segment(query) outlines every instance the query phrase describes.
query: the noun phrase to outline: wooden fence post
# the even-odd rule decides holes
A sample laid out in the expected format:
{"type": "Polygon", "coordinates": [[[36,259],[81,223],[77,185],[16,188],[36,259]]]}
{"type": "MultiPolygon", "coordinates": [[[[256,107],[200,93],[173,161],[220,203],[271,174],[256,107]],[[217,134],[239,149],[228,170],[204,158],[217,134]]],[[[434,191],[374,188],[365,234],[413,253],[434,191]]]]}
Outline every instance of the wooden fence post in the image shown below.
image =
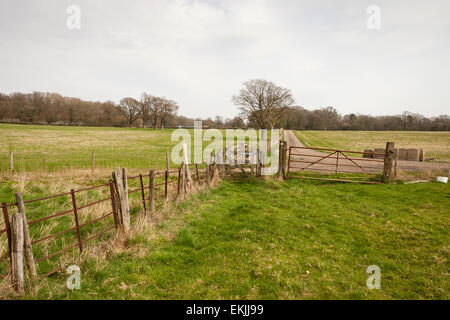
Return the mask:
{"type": "Polygon", "coordinates": [[[167,171],[169,170],[165,171],[165,190],[164,197],[166,201],[168,197],[168,181],[169,171],[167,171]]]}
{"type": "Polygon", "coordinates": [[[113,181],[111,179],[109,182],[110,188],[111,202],[113,213],[114,222],[115,226],[115,230],[118,231],[120,223],[119,222],[119,218],[117,210],[117,202],[115,194],[114,185],[113,181]]]}
{"type": "Polygon", "coordinates": [[[24,241],[25,260],[32,279],[35,279],[37,276],[36,268],[33,254],[30,236],[29,231],[24,204],[23,197],[21,193],[16,193],[15,195],[17,203],[18,211],[22,216],[23,225],[24,241]]]}
{"type": "Polygon", "coordinates": [[[155,193],[155,174],[154,170],[150,170],[149,177],[150,177],[149,186],[149,211],[152,216],[155,209],[154,197],[155,193]]]}
{"type": "Polygon", "coordinates": [[[168,149],[166,149],[166,170],[169,171],[170,171],[170,161],[168,149]]]}
{"type": "Polygon", "coordinates": [[[282,149],[279,151],[282,152],[282,165],[281,169],[282,171],[282,175],[283,179],[286,179],[286,172],[287,154],[287,143],[286,141],[282,141],[282,149]]]}
{"type": "Polygon", "coordinates": [[[143,177],[141,173],[139,176],[140,181],[141,191],[142,201],[144,209],[144,214],[146,215],[147,213],[145,197],[145,191],[143,181],[143,177]]]}
{"type": "Polygon", "coordinates": [[[283,151],[282,153],[283,147],[283,141],[280,141],[279,144],[279,155],[278,172],[278,178],[281,179],[282,177],[283,158],[283,151]]]}
{"type": "Polygon", "coordinates": [[[81,235],[80,228],[79,224],[78,211],[76,203],[75,193],[73,189],[72,188],[71,193],[72,201],[74,217],[75,221],[77,235],[79,246],[80,252],[84,251],[83,250],[83,245],[81,235]]]}
{"type": "Polygon", "coordinates": [[[94,174],[95,168],[95,153],[96,152],[92,151],[91,158],[91,167],[92,175],[94,174]]]}
{"type": "Polygon", "coordinates": [[[181,194],[181,170],[182,168],[181,165],[178,171],[178,176],[177,191],[177,196],[178,198],[181,194]]]}
{"type": "Polygon", "coordinates": [[[183,143],[183,153],[184,179],[184,188],[185,192],[192,188],[193,184],[192,176],[191,175],[190,171],[188,158],[187,151],[187,147],[186,143],[183,143]]]}
{"type": "Polygon", "coordinates": [[[393,177],[393,170],[394,150],[394,142],[387,142],[386,145],[384,161],[384,167],[382,181],[384,183],[391,181],[393,177]]]}
{"type": "Polygon", "coordinates": [[[12,250],[12,259],[11,263],[12,279],[12,284],[15,290],[21,295],[24,291],[24,279],[23,256],[24,242],[23,223],[23,219],[21,213],[14,213],[11,218],[12,250]]]}
{"type": "Polygon", "coordinates": [[[122,168],[122,169],[123,189],[125,202],[125,206],[126,210],[122,213],[122,217],[124,225],[127,233],[130,229],[130,224],[131,226],[130,219],[129,199],[128,194],[128,187],[127,170],[126,168],[122,168]]]}
{"type": "Polygon", "coordinates": [[[12,177],[14,170],[14,159],[13,152],[10,152],[10,174],[12,177]]]}
{"type": "Polygon", "coordinates": [[[5,226],[7,237],[8,247],[8,251],[10,260],[10,264],[12,260],[11,255],[11,240],[12,242],[11,235],[11,228],[10,221],[9,217],[6,203],[2,203],[2,208],[5,226]]]}
{"type": "Polygon", "coordinates": [[[210,185],[210,167],[207,161],[206,166],[206,176],[205,180],[206,178],[207,185],[210,185]]]}
{"type": "Polygon", "coordinates": [[[126,182],[126,186],[123,185],[126,180],[126,175],[124,180],[122,173],[126,174],[126,170],[121,171],[118,166],[113,174],[113,179],[115,187],[116,194],[116,198],[119,205],[118,211],[119,225],[119,229],[126,234],[129,232],[130,226],[130,219],[127,202],[129,197],[124,193],[127,188],[128,184],[126,182]]]}
{"type": "Polygon", "coordinates": [[[398,157],[398,152],[399,151],[395,152],[395,164],[393,177],[395,178],[397,177],[397,173],[398,157]]]}

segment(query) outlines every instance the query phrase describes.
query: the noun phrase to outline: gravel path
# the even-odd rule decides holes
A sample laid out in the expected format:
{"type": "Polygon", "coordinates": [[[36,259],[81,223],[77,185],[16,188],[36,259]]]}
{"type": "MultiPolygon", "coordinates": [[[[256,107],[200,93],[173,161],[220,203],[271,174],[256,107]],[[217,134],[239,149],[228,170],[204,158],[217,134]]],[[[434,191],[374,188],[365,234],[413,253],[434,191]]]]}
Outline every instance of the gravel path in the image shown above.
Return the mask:
{"type": "MultiPolygon", "coordinates": [[[[298,167],[300,168],[308,166],[308,170],[316,171],[323,170],[327,170],[331,173],[336,170],[336,156],[335,154],[326,159],[320,160],[323,157],[332,152],[333,151],[325,151],[321,152],[310,149],[300,149],[292,148],[292,154],[302,154],[300,155],[291,157],[291,167],[298,167]],[[314,162],[319,160],[321,161],[316,164],[311,165],[305,162],[314,162]]],[[[372,160],[379,160],[377,161],[366,161],[361,158],[357,159],[353,158],[357,154],[346,154],[351,160],[339,155],[337,170],[341,172],[346,171],[351,171],[357,173],[362,173],[366,172],[371,173],[382,173],[383,167],[383,159],[369,159],[372,160]],[[361,169],[359,166],[363,167],[365,169],[361,169]]],[[[441,170],[448,173],[450,169],[450,163],[426,162],[398,161],[398,169],[409,171],[441,170]]],[[[287,141],[288,147],[305,147],[291,130],[285,130],[285,140],[287,141]]],[[[299,169],[289,169],[295,171],[299,169]]]]}

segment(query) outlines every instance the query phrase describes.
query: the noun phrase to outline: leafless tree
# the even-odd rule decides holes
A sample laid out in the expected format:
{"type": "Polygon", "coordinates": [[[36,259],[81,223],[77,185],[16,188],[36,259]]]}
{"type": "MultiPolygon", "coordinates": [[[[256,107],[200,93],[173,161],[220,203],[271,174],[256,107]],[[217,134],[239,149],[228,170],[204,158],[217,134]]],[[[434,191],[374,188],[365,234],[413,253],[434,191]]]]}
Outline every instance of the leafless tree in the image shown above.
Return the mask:
{"type": "Polygon", "coordinates": [[[173,115],[179,110],[179,106],[178,105],[175,101],[167,99],[162,98],[161,104],[159,109],[160,115],[160,120],[161,130],[165,124],[166,120],[168,116],[173,115]]]}
{"type": "Polygon", "coordinates": [[[120,102],[119,107],[122,112],[127,119],[129,126],[132,127],[134,123],[138,118],[140,114],[140,102],[132,98],[128,97],[127,98],[123,98],[120,102]]]}
{"type": "Polygon", "coordinates": [[[274,128],[277,123],[281,118],[295,102],[290,90],[277,86],[272,82],[260,79],[254,79],[244,83],[244,87],[237,96],[233,96],[232,101],[235,105],[239,106],[241,112],[248,120],[256,123],[261,128],[274,128]]]}
{"type": "Polygon", "coordinates": [[[154,98],[152,95],[146,93],[142,93],[141,97],[140,114],[141,119],[144,127],[148,127],[150,122],[152,111],[155,96],[154,98]]]}

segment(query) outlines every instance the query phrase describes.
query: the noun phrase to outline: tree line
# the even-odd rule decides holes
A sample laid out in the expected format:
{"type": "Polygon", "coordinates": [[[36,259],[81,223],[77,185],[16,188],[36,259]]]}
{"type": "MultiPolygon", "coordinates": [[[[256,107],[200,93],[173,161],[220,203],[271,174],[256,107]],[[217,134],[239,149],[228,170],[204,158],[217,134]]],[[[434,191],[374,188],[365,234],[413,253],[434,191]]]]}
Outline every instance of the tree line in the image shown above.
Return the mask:
{"type": "Polygon", "coordinates": [[[249,127],[270,129],[276,127],[282,127],[286,129],[311,130],[347,130],[390,131],[404,130],[413,131],[450,131],[450,118],[447,114],[430,118],[406,111],[399,115],[387,116],[376,116],[353,114],[340,115],[334,107],[326,107],[310,111],[302,107],[295,105],[295,101],[290,90],[280,87],[269,81],[261,79],[254,79],[244,83],[238,95],[232,97],[232,102],[239,107],[241,116],[245,118],[249,127]]]}
{"type": "Polygon", "coordinates": [[[140,101],[128,97],[123,99],[117,104],[111,101],[101,102],[84,101],[78,98],[64,97],[56,93],[34,92],[29,94],[21,93],[13,93],[8,95],[0,93],[0,122],[10,123],[64,125],[93,126],[112,126],[157,127],[193,124],[191,119],[177,115],[178,106],[176,102],[162,97],[157,97],[144,93],[140,101]]]}
{"type": "MultiPolygon", "coordinates": [[[[399,130],[422,131],[450,131],[450,117],[446,115],[428,118],[421,115],[405,111],[401,114],[390,116],[375,116],[356,114],[340,114],[334,107],[327,107],[314,110],[309,110],[296,105],[290,90],[276,86],[273,82],[257,79],[246,82],[238,94],[232,98],[232,102],[239,107],[240,114],[231,119],[225,119],[220,116],[204,119],[198,118],[194,120],[202,120],[205,127],[214,128],[279,128],[305,130],[352,130],[395,131],[399,130]]],[[[84,101],[78,98],[64,97],[56,93],[33,92],[28,94],[24,93],[0,94],[0,122],[13,123],[62,125],[136,127],[159,128],[180,126],[185,127],[192,127],[194,119],[178,115],[179,106],[175,101],[165,98],[143,93],[139,100],[130,97],[124,98],[117,104],[111,101],[103,102],[84,101]]]]}

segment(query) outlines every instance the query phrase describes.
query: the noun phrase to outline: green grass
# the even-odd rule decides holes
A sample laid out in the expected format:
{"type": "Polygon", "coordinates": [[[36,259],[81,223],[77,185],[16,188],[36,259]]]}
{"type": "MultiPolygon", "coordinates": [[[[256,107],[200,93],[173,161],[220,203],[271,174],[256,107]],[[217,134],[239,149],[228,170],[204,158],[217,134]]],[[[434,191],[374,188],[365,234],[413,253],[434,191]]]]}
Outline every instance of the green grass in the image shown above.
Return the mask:
{"type": "Polygon", "coordinates": [[[425,158],[434,158],[434,160],[450,162],[450,132],[426,132],[392,131],[294,131],[297,136],[306,146],[325,147],[355,151],[364,151],[364,149],[385,148],[387,141],[394,142],[397,148],[423,148],[425,152],[425,158]]]}
{"type": "MultiPolygon", "coordinates": [[[[172,142],[171,137],[174,129],[166,129],[162,130],[134,128],[86,127],[74,127],[0,124],[0,171],[8,171],[10,167],[9,153],[14,152],[14,169],[18,172],[24,172],[44,170],[52,172],[64,169],[89,169],[92,165],[92,152],[95,152],[95,168],[113,168],[117,166],[132,168],[166,168],[166,149],[170,151],[179,141],[172,142]]],[[[212,142],[204,140],[203,147],[204,149],[212,142]]],[[[193,139],[193,130],[188,129],[193,139]]],[[[225,139],[225,131],[221,130],[225,139]]],[[[193,142],[190,149],[194,150],[193,142]]],[[[267,137],[270,138],[270,131],[267,137]]]]}
{"type": "Polygon", "coordinates": [[[81,290],[71,291],[65,288],[66,275],[51,277],[31,298],[49,299],[327,299],[450,299],[449,264],[449,218],[450,194],[448,185],[436,183],[417,184],[367,185],[308,182],[293,180],[282,183],[271,181],[235,181],[225,181],[217,189],[194,196],[194,201],[181,203],[172,216],[146,234],[139,234],[130,239],[128,248],[105,259],[95,256],[85,260],[81,266],[82,274],[81,290]],[[381,269],[381,290],[368,290],[366,286],[366,270],[369,265],[378,265],[381,269]]]}
{"type": "Polygon", "coordinates": [[[31,171],[45,169],[49,171],[71,168],[91,168],[91,154],[95,151],[95,163],[97,168],[111,168],[117,165],[130,168],[165,168],[165,149],[170,149],[178,142],[171,142],[171,135],[173,130],[163,130],[127,128],[79,127],[72,127],[0,124],[0,171],[9,169],[9,151],[13,152],[16,171],[31,171]]]}

